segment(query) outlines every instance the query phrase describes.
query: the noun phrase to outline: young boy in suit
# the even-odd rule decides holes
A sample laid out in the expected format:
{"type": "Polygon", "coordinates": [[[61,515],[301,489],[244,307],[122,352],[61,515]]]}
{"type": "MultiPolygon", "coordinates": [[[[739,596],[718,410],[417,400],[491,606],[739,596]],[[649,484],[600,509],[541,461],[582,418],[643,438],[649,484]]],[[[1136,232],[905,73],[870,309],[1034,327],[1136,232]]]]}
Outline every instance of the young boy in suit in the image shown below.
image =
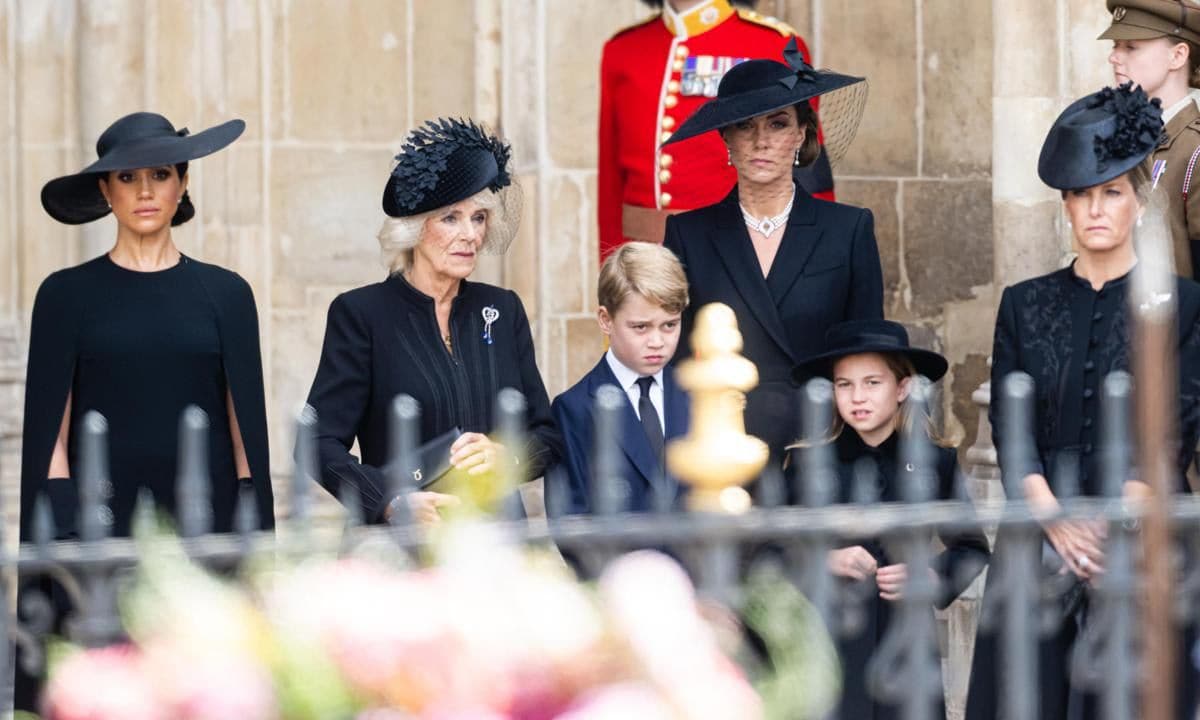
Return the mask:
{"type": "Polygon", "coordinates": [[[676,383],[670,365],[680,337],[681,315],[688,302],[688,285],[681,265],[672,252],[657,244],[633,242],[621,246],[606,259],[599,272],[597,320],[610,345],[591,372],[553,401],[552,412],[566,442],[563,461],[547,480],[547,507],[551,514],[587,514],[595,510],[596,485],[593,477],[595,450],[594,409],[598,389],[609,384],[622,390],[628,402],[622,406],[618,436],[621,509],[643,512],[675,506],[679,493],[679,484],[668,475],[664,462],[664,443],[687,432],[689,400],[676,383]]]}

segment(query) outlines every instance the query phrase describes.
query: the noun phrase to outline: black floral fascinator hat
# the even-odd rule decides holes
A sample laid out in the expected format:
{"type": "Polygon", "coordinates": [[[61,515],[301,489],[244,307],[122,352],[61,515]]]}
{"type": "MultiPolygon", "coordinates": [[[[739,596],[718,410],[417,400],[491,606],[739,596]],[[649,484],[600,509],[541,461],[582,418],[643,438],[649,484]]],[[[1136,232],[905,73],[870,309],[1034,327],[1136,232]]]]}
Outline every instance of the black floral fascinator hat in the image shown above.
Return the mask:
{"type": "MultiPolygon", "coordinates": [[[[163,115],[146,112],[137,112],[118,119],[101,134],[96,145],[98,160],[77,173],[53,179],[44,185],[41,194],[42,206],[51,217],[66,224],[82,224],[102,218],[111,211],[99,187],[99,179],[109,172],[180,164],[211,154],[229,145],[241,135],[245,128],[244,120],[234,119],[192,135],[187,128],[176,129],[163,115]]],[[[186,193],[171,224],[178,225],[190,218],[194,212],[186,193]]]]}
{"type": "Polygon", "coordinates": [[[856,133],[867,98],[868,85],[865,78],[816,69],[806,63],[793,37],[783,52],[785,62],[763,59],[748,60],[737,64],[724,75],[718,87],[718,94],[693,113],[663,145],[675,143],[752,118],[820,97],[819,117],[823,144],[832,164],[844,155],[856,133]]]}
{"type": "Polygon", "coordinates": [[[1158,146],[1163,130],[1160,99],[1149,99],[1145,92],[1130,82],[1115,88],[1108,87],[1074,102],[1063,111],[1050,129],[1042,147],[1038,163],[1038,176],[1050,187],[1061,190],[1082,189],[1102,184],[1120,176],[1137,166],[1158,146]]]}
{"type": "Polygon", "coordinates": [[[948,362],[945,357],[935,352],[910,346],[908,332],[902,324],[885,320],[855,320],[841,322],[830,327],[826,332],[824,350],[801,361],[793,372],[793,381],[800,385],[815,377],[831,378],[835,362],[846,356],[864,353],[893,353],[905,356],[912,364],[917,374],[935,382],[944,376],[948,369],[948,362]]]}
{"type": "Polygon", "coordinates": [[[436,210],[470,198],[488,189],[495,194],[498,202],[490,215],[482,252],[502,254],[514,238],[519,223],[522,195],[510,172],[511,147],[480,125],[469,119],[440,118],[429,121],[411,132],[402,147],[383,192],[382,207],[386,214],[395,218],[411,217],[436,210]]]}

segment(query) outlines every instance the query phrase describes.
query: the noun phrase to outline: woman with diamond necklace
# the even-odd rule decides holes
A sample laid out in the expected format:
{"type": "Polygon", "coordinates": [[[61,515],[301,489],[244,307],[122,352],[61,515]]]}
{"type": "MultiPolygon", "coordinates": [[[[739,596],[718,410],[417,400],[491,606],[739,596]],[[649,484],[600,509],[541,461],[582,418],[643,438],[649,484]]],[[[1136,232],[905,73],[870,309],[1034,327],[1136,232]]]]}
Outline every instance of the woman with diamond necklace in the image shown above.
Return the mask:
{"type": "Polygon", "coordinates": [[[766,441],[776,461],[798,433],[798,403],[790,372],[801,358],[821,351],[826,329],[839,322],[856,319],[882,319],[882,274],[870,210],[815,199],[793,181],[794,169],[811,163],[819,154],[819,133],[832,163],[839,159],[854,136],[866,97],[866,80],[810,67],[792,42],[783,55],[787,63],[756,59],[738,64],[723,77],[717,97],[699,109],[667,142],[672,144],[713,130],[720,133],[739,181],[732,192],[720,203],[668,218],[665,243],[684,263],[693,300],[684,316],[684,338],[689,336],[693,309],[717,301],[734,309],[744,341],[743,353],[759,367],[759,385],[747,395],[746,430],[766,441]],[[819,96],[822,110],[821,131],[811,101],[819,96]]]}

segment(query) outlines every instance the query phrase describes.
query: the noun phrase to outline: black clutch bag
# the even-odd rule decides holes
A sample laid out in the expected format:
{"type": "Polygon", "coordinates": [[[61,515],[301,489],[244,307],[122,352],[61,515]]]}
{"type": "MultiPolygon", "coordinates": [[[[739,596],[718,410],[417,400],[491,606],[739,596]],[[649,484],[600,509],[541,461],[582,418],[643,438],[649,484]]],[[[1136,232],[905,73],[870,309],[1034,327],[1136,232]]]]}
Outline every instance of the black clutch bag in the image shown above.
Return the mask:
{"type": "Polygon", "coordinates": [[[406,472],[415,487],[419,490],[426,490],[447,474],[451,468],[450,461],[451,448],[456,440],[463,434],[461,428],[455,427],[448,431],[419,446],[415,453],[416,465],[407,468],[406,472]]]}

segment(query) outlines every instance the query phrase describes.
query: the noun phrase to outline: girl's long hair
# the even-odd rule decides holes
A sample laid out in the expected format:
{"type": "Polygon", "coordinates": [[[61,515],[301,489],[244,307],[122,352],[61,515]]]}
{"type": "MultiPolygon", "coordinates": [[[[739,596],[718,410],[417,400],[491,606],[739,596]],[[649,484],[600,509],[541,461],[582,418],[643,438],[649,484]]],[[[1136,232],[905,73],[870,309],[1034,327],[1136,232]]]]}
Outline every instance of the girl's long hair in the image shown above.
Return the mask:
{"type": "MultiPolygon", "coordinates": [[[[931,416],[927,410],[918,418],[913,417],[908,402],[899,403],[897,414],[896,431],[902,434],[912,431],[918,421],[922,424],[927,435],[934,444],[943,448],[952,446],[941,434],[936,427],[931,416]]],[[[846,428],[846,423],[839,413],[835,411],[830,426],[822,436],[814,441],[802,438],[787,446],[784,450],[802,449],[831,443],[837,440],[846,428]]],[[[888,368],[899,382],[906,378],[911,378],[910,382],[917,382],[918,378],[915,368],[909,358],[901,353],[887,352],[877,352],[883,358],[888,368]]]]}

